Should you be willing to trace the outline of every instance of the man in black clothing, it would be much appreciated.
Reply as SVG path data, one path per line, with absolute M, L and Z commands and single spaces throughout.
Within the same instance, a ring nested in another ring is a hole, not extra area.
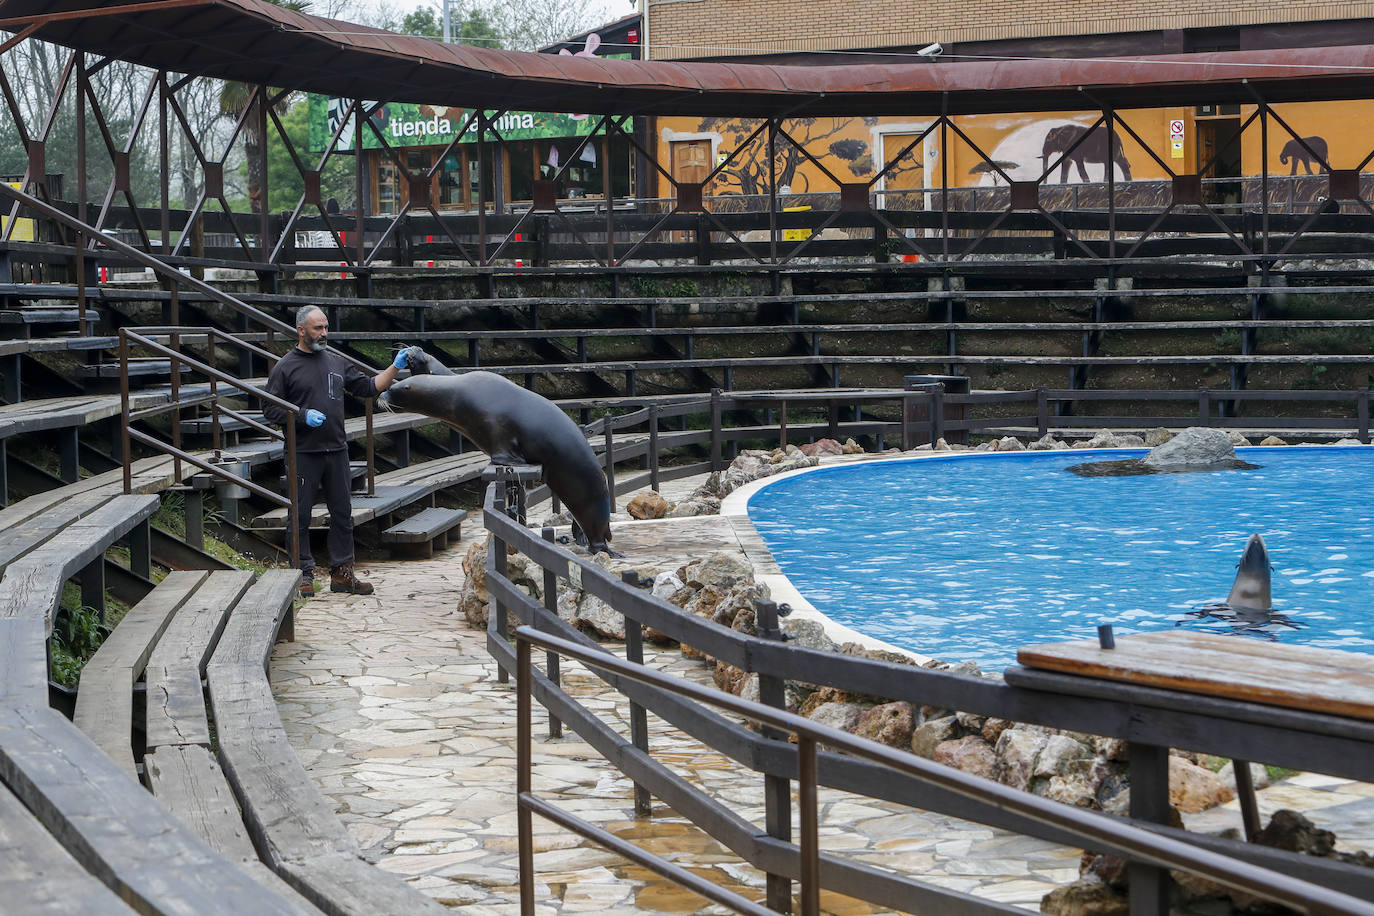
M 401 349 L 392 365 L 371 377 L 327 349 L 328 318 L 318 306 L 305 306 L 296 315 L 298 342 L 274 367 L 268 377 L 267 391 L 299 406 L 295 419 L 297 463 L 299 566 L 303 573 L 302 596 L 314 596 L 314 561 L 308 537 L 311 510 L 316 494 L 322 486 L 330 518 L 327 541 L 331 574 L 330 591 L 364 595 L 373 593 L 373 585 L 357 578 L 355 572 L 350 493 L 350 470 L 345 432 L 344 391 L 361 398 L 375 397 L 391 386 L 399 370 L 406 367 L 407 350 Z M 263 413 L 269 421 L 284 426 L 287 412 L 267 405 Z

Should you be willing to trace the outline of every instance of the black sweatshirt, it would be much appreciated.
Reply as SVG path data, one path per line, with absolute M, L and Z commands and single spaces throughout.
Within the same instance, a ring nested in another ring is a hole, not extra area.
M 346 448 L 345 427 L 344 390 L 360 398 L 375 397 L 377 392 L 372 378 L 328 349 L 320 353 L 307 352 L 295 347 L 280 359 L 269 375 L 266 391 L 297 405 L 299 409 L 295 419 L 298 452 L 327 452 Z M 287 416 L 285 411 L 270 404 L 264 404 L 263 413 L 267 420 L 279 426 L 284 426 Z M 326 417 L 322 426 L 311 428 L 306 423 L 306 412 L 310 409 L 321 411 Z

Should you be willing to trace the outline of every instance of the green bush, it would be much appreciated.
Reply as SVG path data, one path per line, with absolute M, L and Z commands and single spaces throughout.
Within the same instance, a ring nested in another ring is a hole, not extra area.
M 51 668 L 53 679 L 66 687 L 76 687 L 82 668 L 99 647 L 104 637 L 97 611 L 87 605 L 73 608 L 64 607 L 59 608 L 54 618 L 50 646 Z

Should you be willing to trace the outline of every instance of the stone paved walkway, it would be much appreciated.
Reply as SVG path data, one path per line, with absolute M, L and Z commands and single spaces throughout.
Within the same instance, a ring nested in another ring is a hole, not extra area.
M 278 645 L 271 665 L 274 687 L 292 744 L 369 859 L 438 899 L 471 913 L 508 913 L 516 911 L 515 710 L 513 688 L 499 684 L 483 638 L 453 611 L 466 541 L 428 560 L 371 564 L 366 575 L 377 587 L 371 598 L 326 594 L 308 601 L 297 615 L 295 643 Z M 934 883 L 1035 909 L 1044 892 L 1077 876 L 1077 852 L 970 824 L 824 790 L 821 816 L 823 849 L 845 852 L 874 865 L 927 874 Z M 648 847 L 717 882 L 761 899 L 763 877 L 657 802 L 651 820 L 633 818 L 631 784 L 575 736 L 549 741 L 544 716 L 536 714 L 535 789 L 577 815 Z M 723 911 L 537 818 L 539 897 L 546 913 L 682 913 Z M 744 816 L 761 824 L 761 779 L 650 718 L 655 757 L 691 777 Z M 627 730 L 628 714 L 586 671 L 565 668 L 565 683 L 601 716 Z M 685 528 L 677 546 L 688 554 L 733 532 L 729 524 L 717 519 Z M 651 656 L 652 664 L 706 682 L 709 669 L 668 650 Z M 826 897 L 826 912 L 841 914 L 875 912 L 848 898 Z M 644 525 L 643 541 L 661 542 L 668 526 Z M 616 540 L 626 550 L 630 537 Z
M 515 701 L 512 686 L 499 684 L 483 638 L 454 611 L 462 575 L 460 558 L 482 529 L 468 524 L 464 541 L 428 560 L 366 564 L 377 594 L 367 597 L 321 594 L 298 611 L 295 643 L 277 645 L 272 662 L 273 687 L 292 744 L 369 859 L 445 903 L 473 914 L 517 913 L 515 790 Z M 1077 851 L 934 815 L 823 790 L 822 847 L 873 865 L 926 876 L 933 883 L 1035 910 L 1043 893 L 1078 876 Z M 574 735 L 550 741 L 542 711 L 536 706 L 535 790 L 572 813 L 640 844 L 722 885 L 762 899 L 763 877 L 657 801 L 652 819 L 633 817 L 631 784 Z M 712 913 L 724 911 L 536 817 L 540 913 Z M 725 544 L 744 548 L 780 599 L 796 600 L 747 522 L 730 516 L 617 526 L 615 544 L 622 552 L 690 559 Z M 1299 807 L 1339 834 L 1342 849 L 1374 847 L 1374 788 L 1306 774 L 1261 792 L 1262 808 Z M 761 779 L 650 717 L 651 745 L 656 758 L 690 777 L 742 815 L 762 824 Z M 581 668 L 564 666 L 564 684 L 607 721 L 628 735 L 628 709 Z M 709 669 L 676 653 L 645 648 L 650 663 L 685 677 L 709 683 Z M 1195 829 L 1238 825 L 1239 813 L 1224 808 L 1189 819 Z M 875 913 L 856 901 L 830 895 L 823 900 L 826 913 Z

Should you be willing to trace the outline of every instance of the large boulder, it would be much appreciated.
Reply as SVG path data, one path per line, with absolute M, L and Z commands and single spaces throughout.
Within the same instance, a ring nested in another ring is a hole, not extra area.
M 1054 916 L 1128 916 L 1130 909 L 1128 898 L 1093 877 L 1085 877 L 1049 892 L 1040 902 L 1040 912 Z
M 996 756 L 992 747 L 980 736 L 970 735 L 962 738 L 941 742 L 935 748 L 933 758 L 935 762 L 950 766 L 968 774 L 991 780 L 996 778 Z
M 675 572 L 660 572 L 654 579 L 651 593 L 656 597 L 670 600 L 674 594 L 683 589 L 685 584 Z
M 844 453 L 844 446 L 835 439 L 823 438 L 812 443 L 808 443 L 799 447 L 802 454 L 811 457 L 837 456 Z
M 839 647 L 827 634 L 824 625 L 817 620 L 785 618 L 781 623 L 781 629 L 789 638 L 790 644 L 797 647 L 830 652 L 838 651 Z
M 664 517 L 669 518 L 677 518 L 719 514 L 721 503 L 719 498 L 694 492 L 692 495 L 680 502 L 673 505 L 666 513 Z
M 572 622 L 581 629 L 609 639 L 623 640 L 626 636 L 624 615 L 613 609 L 610 605 L 593 595 L 582 591 L 581 600 L 577 602 Z
M 1046 433 L 1045 435 L 1031 443 L 1027 448 L 1030 450 L 1059 450 L 1069 448 L 1068 444 L 1059 440 L 1051 433 Z
M 1236 460 L 1234 448 L 1227 433 L 1219 429 L 1196 427 L 1189 427 L 1167 442 L 1154 448 L 1142 459 L 1145 464 L 1158 468 L 1208 466 Z
M 853 732 L 857 726 L 865 708 L 860 704 L 837 702 L 829 702 L 815 708 L 809 717 L 815 723 L 832 727 L 848 732 Z
M 1177 756 L 1169 756 L 1169 785 L 1170 803 L 1184 813 L 1196 813 L 1224 803 L 1234 797 L 1234 790 L 1225 784 L 1220 777 L 1209 769 Z
M 1035 774 L 1035 761 L 1048 742 L 1048 735 L 1045 730 L 1032 726 L 1021 726 L 1004 730 L 996 745 L 998 768 L 997 778 L 1002 783 L 1017 789 L 1028 789 Z
M 721 550 L 710 554 L 702 560 L 692 562 L 678 570 L 678 576 L 688 587 L 695 588 L 713 587 L 726 591 L 741 582 L 748 584 L 753 582 L 754 574 L 752 563 L 748 559 L 737 552 Z
M 1330 856 L 1335 849 L 1335 836 L 1331 831 L 1316 827 L 1308 818 L 1299 812 L 1289 809 L 1278 809 L 1273 815 L 1269 824 L 1262 829 L 1255 841 L 1261 845 L 1316 856 Z
M 955 716 L 945 716 L 924 721 L 914 729 L 911 740 L 910 750 L 917 755 L 932 760 L 940 746 L 955 739 L 960 731 Z
M 464 574 L 464 581 L 459 592 L 458 608 L 472 628 L 483 629 L 487 626 L 490 599 L 486 585 L 486 566 L 491 540 L 490 535 L 487 540 L 474 543 L 468 550 L 461 563 Z M 532 561 L 519 553 L 508 553 L 506 577 L 536 600 L 542 601 L 543 570 Z M 518 625 L 511 616 L 512 626 Z
M 799 448 L 790 445 L 785 449 L 770 451 L 746 449 L 739 454 L 729 467 L 722 471 L 713 472 L 688 498 L 689 502 L 700 496 L 706 496 L 722 499 L 740 486 L 751 481 L 795 469 L 816 466 L 820 458 L 803 454 Z M 836 443 L 836 449 L 842 448 Z
M 854 730 L 854 734 L 894 748 L 905 749 L 910 747 L 915 720 L 915 711 L 910 703 L 899 701 L 874 706 L 862 713 Z
M 1116 448 L 1123 447 L 1117 434 L 1107 429 L 1102 429 L 1093 436 L 1083 447 L 1096 449 L 1103 448 Z
M 646 490 L 634 495 L 626 505 L 626 512 L 632 517 L 639 520 L 663 518 L 671 507 L 667 501 L 658 492 L 651 490 Z

